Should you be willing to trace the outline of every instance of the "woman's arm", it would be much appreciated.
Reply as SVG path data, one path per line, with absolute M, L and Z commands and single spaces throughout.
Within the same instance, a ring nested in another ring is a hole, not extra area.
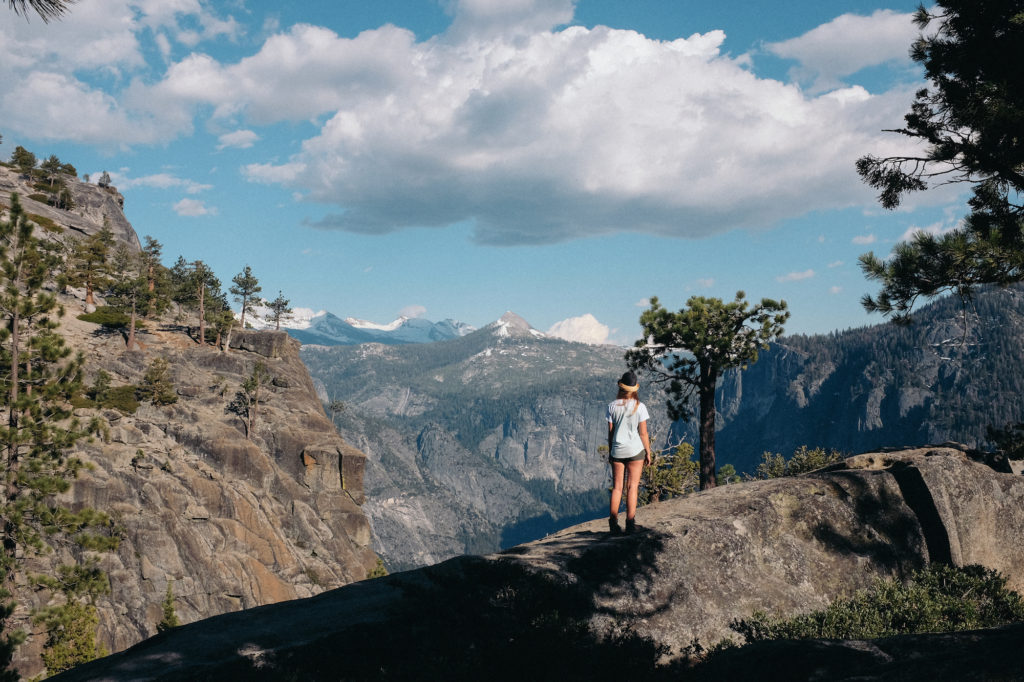
M 646 420 L 639 423 L 638 429 L 638 433 L 645 448 L 645 465 L 650 465 L 652 460 L 652 456 Z
M 608 421 L 608 442 L 609 455 L 610 457 L 613 446 L 614 424 Z

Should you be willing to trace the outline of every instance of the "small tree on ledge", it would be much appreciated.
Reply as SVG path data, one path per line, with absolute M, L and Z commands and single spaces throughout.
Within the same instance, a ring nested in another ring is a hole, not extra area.
M 687 307 L 676 313 L 665 310 L 655 296 L 651 298 L 650 309 L 643 313 L 640 320 L 644 335 L 626 355 L 627 364 L 633 369 L 645 371 L 654 383 L 662 385 L 668 395 L 667 404 L 670 420 L 688 419 L 691 414 L 691 401 L 695 393 L 699 403 L 700 489 L 705 490 L 716 486 L 714 438 L 716 412 L 714 399 L 717 382 L 725 370 L 736 367 L 743 368 L 757 360 L 759 350 L 768 348 L 768 343 L 783 333 L 783 326 L 789 315 L 786 302 L 764 299 L 750 309 L 741 290 L 733 303 L 724 303 L 721 299 L 693 296 L 687 302 Z

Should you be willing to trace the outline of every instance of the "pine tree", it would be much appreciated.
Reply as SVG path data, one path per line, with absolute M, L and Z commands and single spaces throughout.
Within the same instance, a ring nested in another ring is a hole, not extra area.
M 263 291 L 258 283 L 258 279 L 252 274 L 250 266 L 246 265 L 243 271 L 235 276 L 232 280 L 234 286 L 230 287 L 229 292 L 234 296 L 236 301 L 241 303 L 240 324 L 241 328 L 245 330 L 245 317 L 246 313 L 254 305 L 259 305 L 260 299 L 255 295 Z
M 290 301 L 284 298 L 280 290 L 278 297 L 272 301 L 268 303 L 271 313 L 267 316 L 267 320 L 275 323 L 275 329 L 280 331 L 280 325 L 282 318 L 286 315 L 290 314 L 293 310 L 289 306 Z
M 920 151 L 911 155 L 877 158 L 869 155 L 858 160 L 856 168 L 864 181 L 880 191 L 879 200 L 884 208 L 896 208 L 907 193 L 929 189 L 930 185 L 961 183 L 971 186 L 970 211 L 963 226 L 937 236 L 918 231 L 912 239 L 898 244 L 889 258 L 882 259 L 869 252 L 861 257 L 861 266 L 867 277 L 881 285 L 880 293 L 862 298 L 865 309 L 891 316 L 895 321 L 907 321 L 917 300 L 951 292 L 967 302 L 979 285 L 1024 282 L 1024 201 L 1024 89 L 1020 75 L 1024 46 L 1024 6 L 1020 0 L 937 0 L 932 8 L 920 7 L 914 19 L 921 29 L 929 29 L 911 45 L 911 58 L 923 66 L 929 85 L 917 91 L 903 128 L 891 130 L 921 144 Z
M 44 173 L 45 178 L 49 181 L 49 185 L 52 190 L 55 181 L 59 175 L 62 169 L 62 164 L 57 156 L 51 154 L 51 156 L 41 163 L 39 167 Z
M 197 260 L 192 265 L 192 275 L 191 282 L 196 292 L 195 299 L 197 303 L 199 324 L 199 334 L 198 341 L 200 345 L 206 345 L 206 301 L 211 288 L 220 290 L 220 281 L 214 275 L 212 270 L 201 260 Z
M 88 236 L 76 243 L 72 250 L 72 262 L 71 279 L 72 283 L 83 285 L 86 290 L 85 304 L 90 305 L 95 305 L 94 292 L 98 289 L 103 289 L 110 284 L 109 276 L 112 270 L 108 261 L 114 242 L 114 236 L 108 225 L 108 221 L 105 217 L 102 230 Z
M 763 300 L 750 309 L 741 290 L 733 303 L 724 303 L 721 299 L 694 296 L 688 300 L 686 308 L 674 314 L 661 306 L 656 297 L 651 298 L 650 307 L 640 318 L 643 336 L 625 356 L 630 368 L 645 370 L 655 383 L 664 386 L 668 395 L 667 405 L 670 418 L 674 420 L 689 418 L 691 399 L 696 395 L 699 405 L 700 486 L 702 490 L 713 487 L 717 484 L 714 444 L 716 412 L 714 399 L 717 382 L 726 369 L 737 367 L 743 368 L 757 360 L 759 350 L 767 348 L 769 342 L 783 333 L 783 326 L 789 315 L 785 301 Z
M 257 361 L 251 375 L 242 383 L 241 388 L 236 394 L 233 400 L 225 410 L 235 414 L 242 419 L 245 426 L 247 440 L 251 440 L 257 422 L 259 406 L 266 400 L 264 387 L 271 381 L 271 375 L 263 362 Z
M 129 315 L 129 329 L 126 341 L 126 350 L 133 351 L 136 336 L 137 314 L 139 309 L 148 309 L 148 301 L 150 294 L 147 288 L 147 281 L 138 254 L 130 250 L 125 244 L 120 244 L 116 250 L 112 262 L 114 275 L 107 303 L 115 309 Z
M 170 375 L 170 365 L 164 357 L 157 357 L 149 364 L 145 372 L 141 383 L 136 391 L 136 395 L 140 401 L 149 402 L 156 406 L 174 404 L 178 399 Z
M 180 622 L 176 614 L 175 607 L 175 599 L 173 591 L 173 580 L 168 580 L 165 597 L 162 603 L 162 619 L 156 626 L 158 634 L 179 626 Z
M 151 294 L 155 294 L 157 287 L 157 281 L 161 268 L 162 244 L 151 236 L 148 235 L 144 237 L 144 243 L 141 254 L 142 268 L 146 277 L 147 285 L 147 291 Z
M 34 153 L 27 150 L 20 145 L 15 147 L 10 159 L 11 164 L 17 168 L 22 175 L 30 177 L 37 163 L 37 159 Z
M 15 13 L 27 17 L 27 9 L 30 7 L 36 12 L 45 23 L 54 18 L 59 18 L 70 9 L 70 5 L 77 0 L 8 0 L 9 6 Z

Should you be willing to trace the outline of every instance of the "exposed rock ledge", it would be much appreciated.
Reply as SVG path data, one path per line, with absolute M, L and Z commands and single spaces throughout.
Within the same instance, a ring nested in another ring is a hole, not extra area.
M 839 466 L 800 477 L 730 486 L 643 508 L 637 516 L 645 531 L 632 536 L 608 536 L 603 520 L 575 526 L 550 537 L 488 557 L 461 557 L 439 565 L 348 586 L 310 598 L 215 617 L 157 636 L 121 653 L 68 672 L 60 680 L 170 680 L 225 679 L 243 674 L 252 679 L 360 679 L 353 665 L 364 671 L 419 651 L 470 646 L 472 634 L 489 632 L 528 595 L 542 594 L 552 607 L 583 614 L 597 634 L 618 627 L 650 637 L 677 652 L 695 637 L 708 644 L 730 634 L 728 622 L 758 609 L 781 614 L 808 611 L 870 584 L 875 577 L 901 575 L 934 561 L 984 565 L 1003 571 L 1014 590 L 1024 589 L 1024 478 L 972 462 L 956 448 L 936 448 L 858 456 Z M 931 674 L 924 665 L 900 679 L 925 679 Z M 1006 629 L 991 632 L 1005 639 Z

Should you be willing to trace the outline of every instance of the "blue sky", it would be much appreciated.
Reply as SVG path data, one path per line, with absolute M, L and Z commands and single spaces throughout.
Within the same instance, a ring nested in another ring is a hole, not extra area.
M 790 333 L 821 333 L 883 321 L 862 311 L 858 299 L 873 290 L 856 265 L 858 254 L 885 253 L 913 230 L 947 231 L 962 218 L 964 197 L 951 187 L 922 194 L 898 212 L 883 212 L 853 171 L 857 156 L 907 150 L 906 142 L 881 130 L 898 126 L 922 75 L 906 54 L 917 32 L 909 20 L 917 2 L 700 2 L 685 0 L 399 0 L 274 3 L 251 0 L 80 0 L 62 22 L 25 21 L 7 12 L 0 24 L 0 156 L 21 144 L 43 158 L 53 153 L 95 179 L 106 169 L 126 198 L 125 212 L 139 234 L 160 240 L 168 265 L 180 255 L 210 263 L 224 283 L 249 264 L 271 298 L 281 289 L 291 304 L 384 323 L 401 314 L 484 325 L 512 309 L 537 327 L 584 340 L 630 343 L 639 335 L 638 317 L 652 294 L 673 310 L 693 295 L 785 299 L 791 308 Z

